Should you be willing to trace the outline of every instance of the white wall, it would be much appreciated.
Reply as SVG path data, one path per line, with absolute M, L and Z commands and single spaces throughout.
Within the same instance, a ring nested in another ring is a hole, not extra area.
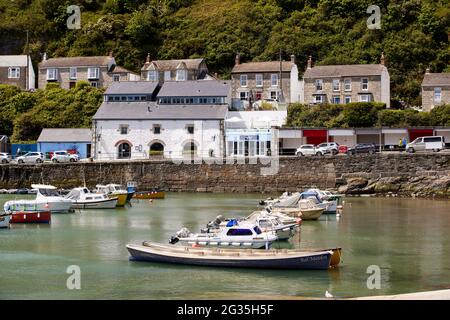
M 198 156 L 209 157 L 209 150 L 212 149 L 216 157 L 220 157 L 222 153 L 223 138 L 221 134 L 219 120 L 196 121 L 190 120 L 166 120 L 162 121 L 154 120 L 102 120 L 97 122 L 96 135 L 101 134 L 101 140 L 97 144 L 96 158 L 102 160 L 117 159 L 118 151 L 116 144 L 122 140 L 128 141 L 132 144 L 131 153 L 131 159 L 144 159 L 149 158 L 150 145 L 156 141 L 164 144 L 164 157 L 178 158 L 182 157 L 183 146 L 190 140 L 194 140 L 197 146 L 197 152 Z M 129 129 L 128 134 L 120 134 L 120 125 L 128 125 Z M 153 124 L 157 124 L 161 126 L 161 134 L 153 134 Z M 186 127 L 189 124 L 194 124 L 194 134 L 188 134 Z M 137 146 L 140 150 L 135 150 Z
M 386 67 L 384 67 L 382 72 L 381 75 L 381 101 L 385 103 L 387 108 L 390 108 L 390 76 L 388 71 Z
M 290 102 L 293 103 L 299 102 L 303 100 L 303 99 L 302 95 L 303 91 L 301 87 L 302 81 L 299 81 L 298 73 L 298 69 L 296 65 L 295 64 L 291 70 L 290 79 L 291 86 L 290 84 L 291 90 L 290 95 Z
M 245 120 L 239 124 L 230 124 L 226 127 L 239 128 L 244 128 L 248 129 L 255 128 L 260 128 L 274 126 L 281 126 L 285 124 L 287 116 L 287 111 L 229 111 L 227 115 L 227 119 L 231 119 L 231 118 L 235 117 Z M 262 121 L 267 118 L 271 121 Z

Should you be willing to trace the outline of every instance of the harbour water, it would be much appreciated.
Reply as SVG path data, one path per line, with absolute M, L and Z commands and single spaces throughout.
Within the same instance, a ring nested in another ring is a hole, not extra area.
M 169 193 L 165 200 L 145 201 L 132 201 L 132 207 L 114 210 L 89 210 L 66 214 L 53 214 L 51 225 L 12 225 L 11 229 L 0 229 L 0 299 L 238 299 L 324 297 L 325 290 L 337 297 L 347 297 L 394 294 L 450 288 L 450 201 L 388 198 L 347 198 L 344 212 L 339 219 L 334 215 L 325 215 L 318 221 L 304 221 L 299 234 L 287 243 L 274 244 L 281 247 L 313 247 L 317 248 L 341 246 L 343 250 L 343 261 L 338 269 L 325 271 L 227 269 L 159 264 L 129 261 L 125 244 L 139 243 L 145 240 L 167 243 L 170 236 L 184 226 L 196 232 L 219 214 L 229 217 L 245 215 L 256 209 L 260 195 Z M 69 290 L 66 285 L 69 276 L 66 272 L 70 265 L 80 266 L 81 275 L 81 290 Z M 367 288 L 367 268 L 372 265 L 379 266 L 381 273 L 381 289 Z M 7 200 L 20 196 L 0 195 L 0 207 Z

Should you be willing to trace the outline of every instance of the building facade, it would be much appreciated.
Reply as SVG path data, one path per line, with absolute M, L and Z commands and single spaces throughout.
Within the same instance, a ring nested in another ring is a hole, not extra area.
M 112 82 L 129 81 L 137 79 L 137 75 L 121 67 L 116 66 L 115 58 L 111 55 L 109 56 L 75 57 L 57 58 L 47 59 L 45 54 L 43 62 L 39 63 L 38 85 L 40 89 L 44 89 L 48 83 L 57 83 L 62 89 L 69 89 L 75 87 L 77 82 L 81 81 L 85 81 L 89 82 L 91 86 L 101 88 L 107 88 Z
M 55 151 L 68 151 L 69 153 L 78 154 L 81 160 L 82 159 L 91 157 L 92 133 L 90 128 L 43 128 L 37 142 L 37 151 L 42 152 L 48 156 Z
M 308 61 L 307 68 L 303 76 L 304 98 L 303 103 L 310 104 L 344 104 L 354 102 L 380 102 L 385 103 L 388 109 L 390 106 L 390 78 L 388 70 L 385 65 L 385 59 L 383 54 L 379 64 L 355 65 L 342 65 L 312 66 L 312 58 L 310 57 Z
M 31 57 L 26 55 L 0 55 L 0 84 L 14 85 L 24 90 L 31 90 L 36 88 L 35 83 L 35 72 L 32 64 Z
M 141 70 L 141 80 L 156 82 L 161 84 L 165 82 L 174 81 L 178 81 L 201 80 L 207 78 L 208 74 L 208 69 L 205 61 L 203 58 L 195 59 L 186 59 L 164 60 L 151 60 L 150 55 L 148 55 L 146 61 Z
M 231 71 L 232 99 L 235 101 L 233 105 L 234 109 L 239 109 L 243 105 L 238 102 L 243 101 L 248 102 L 249 109 L 255 101 L 262 100 L 273 100 L 282 103 L 291 103 L 301 101 L 301 84 L 298 78 L 298 69 L 295 60 L 295 56 L 291 56 L 291 61 L 277 61 L 241 63 L 240 55 L 236 55 L 235 65 Z
M 436 106 L 444 104 L 450 104 L 450 73 L 431 73 L 429 69 L 427 69 L 421 86 L 422 90 L 422 109 L 425 111 L 430 111 Z

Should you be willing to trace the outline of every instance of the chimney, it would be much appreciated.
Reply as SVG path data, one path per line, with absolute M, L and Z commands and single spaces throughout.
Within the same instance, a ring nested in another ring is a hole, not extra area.
M 386 60 L 384 54 L 384 52 L 382 52 L 381 59 L 380 60 L 380 64 L 384 66 L 386 65 Z
M 48 53 L 44 52 L 43 57 L 43 61 L 47 61 L 48 59 L 47 54 Z
M 148 53 L 146 60 L 146 64 L 149 64 L 151 61 L 150 53 Z
M 310 54 L 307 64 L 307 69 L 311 69 L 312 67 L 312 57 Z
M 429 74 L 431 73 L 431 71 L 430 67 L 427 67 L 426 70 L 427 71 L 424 73 Z
M 239 52 L 236 56 L 235 61 L 235 65 L 239 65 L 240 63 L 240 55 Z
M 295 55 L 292 54 L 291 57 L 291 62 L 295 64 L 296 63 L 296 59 Z

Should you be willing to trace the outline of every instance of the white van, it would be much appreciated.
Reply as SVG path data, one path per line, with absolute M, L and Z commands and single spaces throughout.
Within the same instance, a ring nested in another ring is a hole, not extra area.
M 406 145 L 406 151 L 410 153 L 413 153 L 418 151 L 422 151 L 431 150 L 435 152 L 437 152 L 445 148 L 445 140 L 443 136 L 427 136 L 425 137 L 419 137 L 414 140 Z

